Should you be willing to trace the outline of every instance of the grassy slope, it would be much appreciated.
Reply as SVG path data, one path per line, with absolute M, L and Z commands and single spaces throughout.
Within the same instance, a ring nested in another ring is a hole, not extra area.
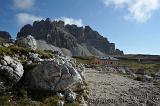
M 117 57 L 120 61 L 120 64 L 126 66 L 130 67 L 129 68 L 134 70 L 143 69 L 148 73 L 151 74 L 149 73 L 153 73 L 157 71 L 158 71 L 158 70 L 160 67 L 160 56 L 156 55 L 125 55 L 123 56 L 116 56 L 116 59 Z
M 121 67 L 122 66 L 126 66 L 133 70 L 134 71 L 141 69 L 143 69 L 149 74 L 156 73 L 154 72 L 158 71 L 159 68 L 160 70 L 160 56 L 156 55 L 126 55 L 122 56 L 112 56 L 118 58 L 120 62 Z M 92 57 L 73 57 L 77 60 L 77 64 L 81 64 L 79 63 L 85 64 L 89 64 L 89 59 Z

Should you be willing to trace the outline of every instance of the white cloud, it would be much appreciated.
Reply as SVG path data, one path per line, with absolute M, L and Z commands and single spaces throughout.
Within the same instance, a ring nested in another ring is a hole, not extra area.
M 128 14 L 123 17 L 127 20 L 136 20 L 138 22 L 145 22 L 152 16 L 153 12 L 159 9 L 160 5 L 160 0 L 104 0 L 105 5 L 107 6 L 114 5 L 116 8 L 120 8 L 127 9 L 128 13 Z
M 84 25 L 83 24 L 82 19 L 75 19 L 66 17 L 62 17 L 62 18 L 57 19 L 60 20 L 61 20 L 65 22 L 65 24 L 69 24 L 70 25 L 74 24 L 80 27 Z
M 18 22 L 20 26 L 22 26 L 26 24 L 31 24 L 35 21 L 37 20 L 41 20 L 44 18 L 42 17 L 36 16 L 31 14 L 25 13 L 20 13 L 16 15 L 17 19 Z
M 128 1 L 129 0 L 104 0 L 105 5 L 109 6 L 113 4 L 117 7 L 115 8 L 119 8 L 124 6 Z
M 25 9 L 29 9 L 34 6 L 35 0 L 13 0 L 14 6 L 17 8 L 25 10 Z
M 44 19 L 44 18 L 40 16 L 36 16 L 31 14 L 25 13 L 20 13 L 16 15 L 17 20 L 20 26 L 22 26 L 26 24 L 31 24 L 35 21 Z M 68 25 L 73 25 L 74 24 L 80 27 L 84 25 L 83 24 L 82 19 L 75 19 L 66 17 L 62 17 L 55 20 L 61 20 L 65 22 L 65 25 L 70 24 Z

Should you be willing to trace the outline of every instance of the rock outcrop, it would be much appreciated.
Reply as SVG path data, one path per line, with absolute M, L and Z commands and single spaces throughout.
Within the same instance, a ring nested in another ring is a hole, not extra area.
M 12 58 L 9 56 L 3 56 L 5 57 L 0 57 L 0 91 L 2 91 L 13 86 L 13 84 L 14 84 L 18 82 L 22 76 L 24 72 L 22 64 L 17 60 Z
M 28 25 L 30 24 L 24 26 L 17 35 L 17 39 L 31 35 L 37 40 L 44 40 L 48 44 L 61 48 L 65 48 L 67 51 L 67 53 L 72 53 L 72 55 L 77 56 L 83 56 L 100 55 L 113 54 L 122 55 L 123 53 L 123 51 L 119 51 L 121 50 L 115 48 L 115 44 L 114 43 L 110 43 L 107 39 L 102 36 L 96 31 L 95 31 L 88 26 L 82 27 L 78 27 L 75 25 L 65 25 L 63 21 L 50 21 L 49 19 L 45 19 L 47 20 L 36 21 L 32 24 L 34 25 Z M 68 52 L 69 49 L 70 52 Z M 45 48 L 40 48 L 43 49 Z
M 19 46 L 25 48 L 29 48 L 35 50 L 37 49 L 37 43 L 33 36 L 29 35 L 28 36 L 17 39 L 16 42 Z
M 36 65 L 33 69 L 30 70 L 25 72 L 24 77 L 24 82 L 23 82 L 26 87 L 31 90 L 39 90 L 51 92 L 64 91 L 68 89 L 70 89 L 74 91 L 77 91 L 83 88 L 83 81 L 80 74 L 79 73 L 75 67 L 75 63 L 68 58 L 58 56 L 51 61 L 47 61 L 41 62 L 42 63 Z

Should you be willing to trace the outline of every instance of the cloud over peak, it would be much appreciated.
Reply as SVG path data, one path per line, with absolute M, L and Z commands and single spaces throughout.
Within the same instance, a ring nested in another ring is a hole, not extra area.
M 80 27 L 84 25 L 83 24 L 82 19 L 74 19 L 70 17 L 70 18 L 67 17 L 63 17 L 57 20 L 61 20 L 65 22 L 65 24 L 69 24 L 70 25 L 74 24 Z
M 42 20 L 43 18 L 44 17 L 36 16 L 31 14 L 25 13 L 19 13 L 16 15 L 17 19 L 17 20 L 20 26 L 22 26 L 26 24 L 31 24 L 35 21 L 38 20 Z
M 22 26 L 26 24 L 31 24 L 35 21 L 41 20 L 45 18 L 44 17 L 38 16 L 32 15 L 34 14 L 22 13 L 18 13 L 16 16 L 18 24 L 21 26 Z M 60 17 L 62 18 L 58 18 L 55 20 L 60 20 L 64 21 L 65 24 L 69 24 L 70 25 L 74 24 L 80 27 L 84 25 L 83 24 L 82 19 L 77 19 L 65 17 Z
M 31 13 L 27 13 L 26 9 L 27 10 L 32 10 L 32 8 L 34 5 L 36 1 L 37 0 L 13 0 L 14 7 L 17 9 L 23 10 L 23 12 L 17 13 L 16 16 L 17 21 L 20 26 L 22 26 L 26 24 L 30 24 L 34 22 L 33 21 L 45 19 L 43 18 L 45 17 L 37 16 Z M 65 22 L 65 24 L 69 24 L 70 25 L 74 24 L 80 27 L 84 25 L 83 24 L 82 19 L 76 19 L 69 17 L 61 17 L 56 19 L 57 20 L 61 20 Z
M 25 9 L 29 9 L 34 6 L 35 2 L 35 0 L 13 0 L 14 6 L 17 8 L 25 10 Z
M 120 8 L 127 9 L 128 13 L 123 17 L 127 20 L 134 20 L 141 23 L 145 22 L 152 16 L 153 12 L 159 9 L 160 5 L 160 0 L 104 0 L 105 5 L 108 6 L 112 5 L 116 7 L 116 8 Z

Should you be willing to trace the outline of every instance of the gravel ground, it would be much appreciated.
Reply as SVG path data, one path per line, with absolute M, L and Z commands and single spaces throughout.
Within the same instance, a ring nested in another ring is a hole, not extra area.
M 150 83 L 144 83 L 130 79 L 119 74 L 107 73 L 103 72 L 99 72 L 94 69 L 86 69 L 85 76 L 86 79 L 89 83 L 90 93 L 88 101 L 88 104 L 91 106 L 160 106 L 160 89 L 159 89 Z

